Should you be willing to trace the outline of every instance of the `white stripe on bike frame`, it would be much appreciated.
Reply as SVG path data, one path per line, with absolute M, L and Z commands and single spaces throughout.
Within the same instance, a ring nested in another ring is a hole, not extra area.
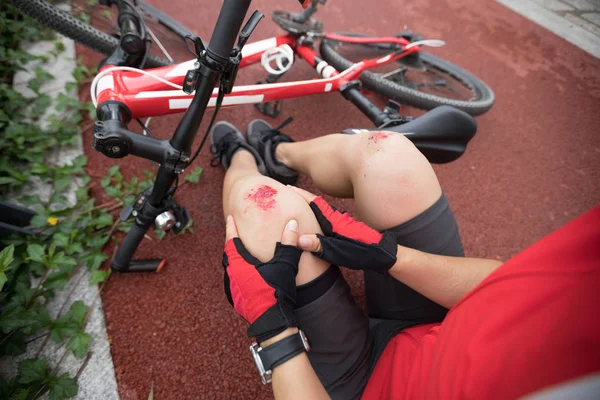
M 318 63 L 316 67 L 316 70 L 318 74 L 321 74 L 321 72 L 327 65 L 328 67 L 328 63 L 324 61 L 322 61 Z
M 112 75 L 113 74 L 107 74 L 100 78 L 100 79 L 97 84 L 96 89 L 96 94 L 98 94 L 105 90 L 109 89 L 114 90 L 114 79 Z
M 277 46 L 277 38 L 271 38 L 252 43 L 247 45 L 243 47 L 242 52 L 242 57 L 246 57 L 251 55 L 256 54 Z M 194 59 L 181 63 L 177 65 L 166 74 L 165 77 L 172 77 L 185 76 L 188 70 L 193 69 L 195 61 L 197 60 Z
M 144 92 L 140 92 L 135 95 L 135 98 L 157 98 L 170 97 L 187 96 L 191 96 L 181 90 L 167 90 L 165 91 L 156 91 Z M 214 89 L 213 94 L 217 94 L 218 89 Z
M 232 105 L 249 104 L 261 103 L 264 99 L 264 95 L 254 95 L 250 96 L 232 96 L 224 98 L 222 104 L 224 106 Z M 169 99 L 169 108 L 173 110 L 178 109 L 187 109 L 192 101 L 191 97 L 186 99 Z M 215 107 L 216 103 L 216 98 L 211 98 L 208 104 L 208 107 Z
M 330 92 L 332 88 L 332 84 L 331 83 L 327 83 L 325 86 L 325 90 L 323 91 L 327 92 Z
M 312 80 L 266 84 L 235 86 L 232 91 L 232 93 L 256 90 L 259 91 L 272 88 L 279 88 L 309 85 L 317 83 L 326 83 L 325 91 L 331 90 L 333 86 L 331 82 L 341 78 L 351 72 L 351 67 L 338 75 L 330 79 Z M 165 91 L 156 91 L 140 92 L 135 95 L 135 98 L 158 98 L 184 96 L 189 96 L 181 90 L 167 90 Z M 218 92 L 218 88 L 213 90 L 213 95 L 216 96 Z M 329 89 L 327 85 L 332 85 Z
M 277 46 L 277 40 L 274 36 L 273 38 L 271 38 L 259 41 L 245 45 L 242 49 L 242 57 L 245 57 L 256 54 Z
M 377 60 L 377 64 L 385 63 L 386 62 L 390 60 L 392 56 L 391 54 L 389 55 L 384 57 Z

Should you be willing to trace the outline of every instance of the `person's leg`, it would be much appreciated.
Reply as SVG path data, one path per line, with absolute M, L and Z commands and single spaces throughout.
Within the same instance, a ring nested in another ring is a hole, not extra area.
M 284 185 L 259 173 L 253 155 L 246 151 L 238 151 L 233 155 L 231 164 L 226 173 L 223 188 L 223 204 L 225 216 L 233 215 L 240 237 L 251 254 L 263 262 L 267 261 L 273 257 L 275 247 L 287 222 L 291 219 L 297 220 L 299 234 L 320 231 L 318 223 L 311 210 L 296 193 Z M 301 285 L 311 281 L 327 270 L 328 264 L 309 253 L 305 252 L 301 258 L 297 284 Z
M 392 230 L 396 235 L 399 244 L 428 252 L 447 255 L 462 256 L 463 252 L 457 225 L 431 165 L 412 143 L 402 135 L 389 132 L 368 132 L 355 135 L 334 134 L 302 142 L 281 142 L 275 148 L 275 158 L 285 166 L 309 176 L 317 187 L 328 194 L 341 197 L 354 197 L 359 217 L 362 221 L 379 230 Z M 434 322 L 443 319 L 447 310 L 431 301 L 390 276 L 365 272 L 365 283 L 368 313 L 371 318 L 421 322 Z
M 304 330 L 311 344 L 311 350 L 308 355 L 316 373 L 332 398 L 343 399 L 358 398 L 368 378 L 368 356 L 371 352 L 371 342 L 369 338 L 369 321 L 352 296 L 349 288 L 337 267 L 333 267 L 305 251 L 300 260 L 297 281 L 298 286 L 296 315 L 300 329 Z M 299 195 L 288 187 L 259 173 L 256 157 L 241 145 L 229 144 L 224 154 L 230 154 L 222 163 L 227 166 L 223 189 L 223 200 L 224 214 L 234 216 L 240 238 L 249 252 L 261 261 L 266 261 L 273 257 L 276 242 L 280 240 L 285 224 L 291 219 L 297 220 L 299 234 L 320 232 L 320 227 L 311 209 Z M 211 135 L 211 142 L 224 136 L 221 130 L 221 135 Z M 224 128 L 224 124 L 216 124 L 215 131 Z
M 339 134 L 329 135 L 302 142 L 282 143 L 277 146 L 275 152 L 276 158 L 286 166 L 309 176 L 318 188 L 328 194 L 339 197 L 353 197 L 361 220 L 376 229 L 385 230 L 399 225 L 420 214 L 436 202 L 440 197 L 442 192 L 435 173 L 427 160 L 409 140 L 402 135 L 388 132 L 370 132 L 353 135 Z

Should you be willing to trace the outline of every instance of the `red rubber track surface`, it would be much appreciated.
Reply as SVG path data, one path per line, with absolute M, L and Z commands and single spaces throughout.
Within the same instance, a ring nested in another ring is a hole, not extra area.
M 464 157 L 449 165 L 435 167 L 457 218 L 467 255 L 506 259 L 600 202 L 600 61 L 492 0 L 424 0 L 379 2 L 331 0 L 317 15 L 329 31 L 353 31 L 371 34 L 393 34 L 407 27 L 429 38 L 444 38 L 448 45 L 433 52 L 468 69 L 491 85 L 497 97 L 493 110 L 478 119 L 479 131 Z M 152 382 L 157 399 L 239 399 L 270 398 L 270 389 L 261 385 L 249 356 L 245 322 L 234 314 L 223 293 L 223 271 L 221 266 L 224 232 L 220 190 L 225 171 L 208 167 L 210 156 L 206 148 L 195 164 L 207 168 L 198 186 L 184 185 L 176 196 L 193 215 L 195 233 L 176 237 L 169 235 L 161 242 L 145 240 L 137 254 L 137 258 L 167 257 L 168 263 L 159 274 L 113 275 L 102 296 L 121 399 L 147 399 Z M 371 127 L 371 123 L 337 93 L 322 96 L 284 101 L 284 113 L 273 125 L 292 115 L 296 121 L 285 130 L 298 141 L 353 127 Z M 221 1 L 149 0 L 207 39 L 215 23 Z M 250 120 L 262 117 L 252 106 L 223 110 L 218 118 L 229 120 L 244 130 Z M 116 162 L 92 151 L 89 130 L 84 139 L 91 174 L 102 175 Z M 276 9 L 300 9 L 296 1 L 258 0 L 252 5 L 267 14 Z M 180 117 L 157 118 L 152 126 L 154 133 L 166 138 L 175 127 Z M 131 158 L 116 161 L 129 176 L 149 165 L 147 161 Z M 254 41 L 281 33 L 280 29 L 266 18 L 253 36 Z M 259 66 L 242 71 L 240 83 L 251 83 L 266 76 Z M 315 72 L 299 61 L 287 79 L 311 78 Z M 361 274 L 346 274 L 359 299 L 362 291 Z M 100 58 L 78 47 L 88 64 L 94 65 Z M 334 205 L 353 211 L 352 201 L 335 201 Z M 316 192 L 307 178 L 300 179 L 301 186 Z M 406 116 L 421 112 L 405 107 Z M 82 88 L 82 98 L 89 97 Z M 206 128 L 206 117 L 201 132 Z

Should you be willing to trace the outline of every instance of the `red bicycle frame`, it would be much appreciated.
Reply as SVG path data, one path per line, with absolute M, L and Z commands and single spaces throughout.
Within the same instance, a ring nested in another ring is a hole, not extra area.
M 303 59 L 314 68 L 322 79 L 318 79 L 290 82 L 239 86 L 235 86 L 232 93 L 224 97 L 222 106 L 231 106 L 260 103 L 338 91 L 344 84 L 357 79 L 364 70 L 389 63 L 421 50 L 418 45 L 408 46 L 410 42 L 404 38 L 392 37 L 353 37 L 330 33 L 323 36 L 325 38 L 352 43 L 387 43 L 401 45 L 400 49 L 381 58 L 364 60 L 353 65 L 345 71 L 340 72 L 321 59 L 309 45 L 303 44 L 298 36 L 289 34 L 263 40 L 246 45 L 242 51 L 243 57 L 240 68 L 259 62 L 264 52 L 272 48 L 287 44 Z M 96 90 L 98 104 L 108 100 L 117 100 L 129 108 L 132 118 L 150 117 L 183 112 L 187 109 L 193 97 L 151 77 L 134 71 L 119 70 L 110 65 L 106 65 L 101 69 L 101 73 L 111 68 L 115 68 L 99 79 Z M 151 74 L 177 85 L 182 85 L 187 71 L 194 68 L 195 59 L 179 64 L 146 70 Z M 216 103 L 218 89 L 214 89 L 208 108 L 213 108 Z

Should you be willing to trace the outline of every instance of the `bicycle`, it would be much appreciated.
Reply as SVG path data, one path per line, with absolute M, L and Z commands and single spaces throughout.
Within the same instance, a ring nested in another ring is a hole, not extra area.
M 259 103 L 260 112 L 274 116 L 280 112 L 282 99 L 338 91 L 374 122 L 376 128 L 402 133 L 412 141 L 432 163 L 452 162 L 463 154 L 478 126 L 470 115 L 453 107 L 441 106 L 416 119 L 399 115 L 399 105 L 392 100 L 409 94 L 414 98 L 411 104 L 427 108 L 439 105 L 439 100 L 428 94 L 415 96 L 416 89 L 385 79 L 395 74 L 370 71 L 392 64 L 406 78 L 405 71 L 428 62 L 453 67 L 446 69 L 476 89 L 477 100 L 469 101 L 441 98 L 443 102 L 456 105 L 475 114 L 487 111 L 493 103 L 493 92 L 479 79 L 443 60 L 423 55 L 422 46 L 441 46 L 443 41 L 427 40 L 408 32 L 386 37 L 370 37 L 353 34 L 323 33 L 321 24 L 310 17 L 325 0 L 299 0 L 306 9 L 300 14 L 275 11 L 272 17 L 288 34 L 247 44 L 248 39 L 264 15 L 256 10 L 241 28 L 252 0 L 225 0 L 208 45 L 171 18 L 141 1 L 132 4 L 125 0 L 104 0 L 104 4 L 118 7 L 119 39 L 101 32 L 42 0 L 11 0 L 15 6 L 61 33 L 95 50 L 108 54 L 91 85 L 92 100 L 97 107 L 97 120 L 94 126 L 94 149 L 111 158 L 121 158 L 130 154 L 160 164 L 153 186 L 140 195 L 132 206 L 122 209 L 121 219 L 136 218 L 114 258 L 110 267 L 117 272 L 159 271 L 165 263 L 164 259 L 132 260 L 134 253 L 152 224 L 166 231 L 181 232 L 189 221 L 189 213 L 174 200 L 179 174 L 194 161 L 202 149 L 220 107 Z M 195 56 L 192 60 L 176 64 L 149 53 L 151 36 L 156 39 L 156 34 L 147 26 L 142 14 L 149 15 L 178 36 L 185 36 L 187 48 Z M 180 113 L 184 114 L 172 137 L 165 140 L 154 139 L 139 118 Z M 299 56 L 315 69 L 321 79 L 280 83 L 276 82 L 292 67 L 295 56 Z M 234 86 L 239 69 L 260 61 L 270 74 L 256 85 Z M 192 145 L 205 112 L 208 108 L 216 108 L 209 126 L 197 150 L 192 154 Z M 383 110 L 371 102 L 361 91 L 363 86 L 391 98 Z M 347 59 L 344 46 L 376 53 L 376 57 L 363 59 L 355 63 Z M 129 131 L 126 125 L 134 118 L 142 125 L 144 135 Z M 320 38 L 320 57 L 313 49 Z M 347 129 L 344 133 L 355 133 L 364 129 Z M 434 81 L 432 87 L 441 86 Z

